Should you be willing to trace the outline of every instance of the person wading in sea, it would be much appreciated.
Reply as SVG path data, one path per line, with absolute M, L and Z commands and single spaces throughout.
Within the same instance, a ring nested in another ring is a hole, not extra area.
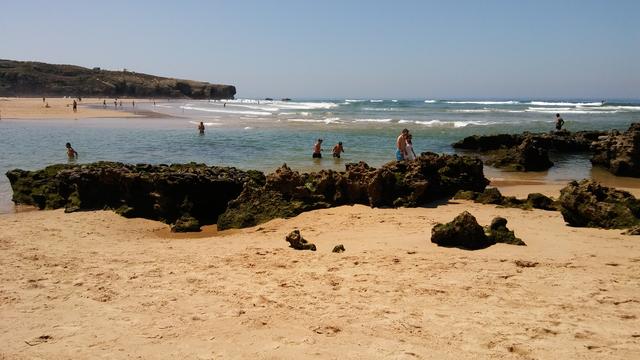
M 318 139 L 314 145 L 313 150 L 312 158 L 321 158 L 322 156 L 321 151 L 322 153 L 322 149 L 321 146 L 323 141 L 322 139 Z
M 406 140 L 409 130 L 405 128 L 398 137 L 396 143 L 397 147 L 396 154 L 396 159 L 397 161 L 401 161 L 405 159 L 407 157 Z
M 559 131 L 561 130 L 563 125 L 564 125 L 564 120 L 560 116 L 559 112 L 557 115 L 556 113 L 556 120 L 555 127 L 557 131 Z

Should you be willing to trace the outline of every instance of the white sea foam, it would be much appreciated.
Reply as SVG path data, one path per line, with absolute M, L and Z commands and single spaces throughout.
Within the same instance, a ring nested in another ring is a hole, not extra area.
M 513 101 L 448 101 L 445 103 L 452 104 L 469 104 L 488 105 L 513 105 L 521 103 L 519 101 L 515 101 L 511 100 Z
M 340 118 L 327 118 L 325 119 L 287 119 L 287 121 L 292 122 L 313 123 L 324 123 L 326 124 L 339 123 Z
M 540 106 L 602 106 L 604 102 L 554 102 L 536 101 L 532 101 L 528 103 L 525 103 L 529 105 Z
M 245 130 L 250 130 L 254 128 L 252 127 L 248 126 L 243 128 Z
M 439 100 L 426 100 L 423 102 L 428 103 L 435 103 Z
M 392 101 L 392 102 L 396 103 L 399 101 L 395 99 L 394 99 L 390 101 Z
M 247 115 L 254 115 L 267 116 L 273 114 L 269 112 L 253 111 L 242 111 L 225 109 L 217 108 L 204 108 L 192 106 L 181 106 L 180 108 L 187 110 L 191 110 L 207 112 L 222 113 L 230 114 Z
M 384 101 L 385 100 L 379 100 L 375 99 L 377 100 L 370 100 L 371 103 L 380 103 Z
M 383 123 L 387 123 L 392 121 L 392 119 L 388 118 L 390 119 L 355 119 L 354 122 L 368 122 Z
M 369 111 L 393 111 L 396 109 L 392 108 L 381 108 L 365 107 L 366 108 L 362 108 L 362 110 Z
M 276 111 L 284 109 L 287 110 L 303 110 L 326 109 L 337 107 L 338 104 L 331 102 L 308 102 L 286 101 L 271 100 L 267 101 L 263 100 L 245 99 L 235 99 L 223 101 L 228 106 L 236 106 L 269 111 Z M 219 105 L 219 102 L 214 103 Z
M 410 123 L 414 123 L 414 121 L 412 120 L 406 120 L 402 119 L 398 121 L 399 124 Z
M 346 99 L 345 102 L 348 103 L 354 103 L 363 102 L 367 100 L 355 99 Z
M 222 123 L 212 122 L 204 122 L 202 123 L 206 126 L 218 126 L 222 125 Z M 190 121 L 188 122 L 195 125 L 199 125 L 199 122 L 195 121 Z

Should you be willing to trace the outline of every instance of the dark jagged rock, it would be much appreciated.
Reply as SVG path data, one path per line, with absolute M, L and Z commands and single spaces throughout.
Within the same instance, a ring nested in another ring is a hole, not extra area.
M 495 243 L 488 239 L 482 227 L 477 222 L 476 217 L 465 211 L 457 216 L 453 221 L 445 224 L 437 224 L 432 228 L 431 241 L 439 246 L 450 247 L 457 247 L 472 250 L 482 249 L 490 246 Z
M 332 251 L 334 253 L 341 253 L 345 251 L 346 251 L 344 246 L 341 244 L 339 244 L 334 247 Z
M 19 204 L 35 205 L 42 209 L 64 208 L 69 212 L 84 210 L 111 209 L 125 217 L 141 217 L 163 221 L 174 225 L 175 231 L 189 231 L 200 225 L 217 224 L 220 230 L 252 226 L 276 218 L 288 218 L 305 211 L 349 204 L 361 204 L 378 207 L 421 206 L 438 199 L 449 198 L 459 190 L 482 191 L 489 182 L 483 175 L 482 163 L 479 159 L 465 156 L 424 153 L 413 161 L 392 162 L 375 169 L 362 162 L 347 164 L 345 172 L 329 170 L 302 174 L 284 165 L 268 176 L 256 171 L 242 171 L 234 168 L 216 167 L 195 164 L 177 165 L 135 165 L 107 162 L 82 165 L 54 165 L 38 171 L 13 170 L 6 173 L 14 190 L 14 201 Z
M 518 199 L 512 196 L 504 197 L 497 188 L 486 188 L 483 192 L 465 191 L 460 191 L 454 195 L 454 199 L 467 200 L 471 200 L 477 203 L 498 205 L 504 207 L 519 208 L 527 210 L 534 208 L 539 209 L 553 211 L 557 210 L 557 206 L 554 200 L 542 194 L 536 193 L 529 194 L 526 200 L 522 199 Z
M 66 208 L 67 212 L 83 210 L 112 209 L 125 217 L 140 217 L 163 221 L 174 225 L 175 231 L 191 231 L 200 225 L 215 224 L 219 215 L 226 210 L 228 202 L 240 194 L 245 183 L 250 182 L 264 183 L 264 174 L 254 171 L 242 171 L 234 168 L 212 167 L 200 164 L 170 165 L 136 165 L 108 162 L 100 162 L 86 165 L 55 165 L 36 171 L 11 170 L 7 174 L 13 189 L 13 200 L 18 204 L 34 205 L 41 209 Z
M 316 247 L 315 244 L 310 243 L 301 236 L 300 231 L 296 229 L 286 236 L 285 240 L 289 243 L 291 248 L 298 250 L 307 250 L 316 251 Z
M 185 214 L 176 221 L 171 227 L 171 232 L 200 232 L 200 224 L 198 220 L 192 217 L 187 214 Z
M 532 208 L 547 210 L 552 211 L 556 210 L 556 206 L 551 198 L 539 193 L 532 193 L 528 194 L 526 202 L 531 205 Z
M 596 182 L 586 179 L 579 182 L 573 181 L 563 188 L 559 199 L 560 209 L 565 221 L 571 226 L 584 227 L 617 228 L 629 228 L 640 224 L 640 201 L 628 192 L 603 186 Z
M 591 148 L 593 152 L 591 160 L 592 164 L 604 166 L 612 173 L 619 176 L 640 177 L 640 123 L 634 123 L 623 133 L 616 131 L 612 131 L 601 139 L 593 143 Z
M 500 192 L 497 188 L 487 188 L 482 192 L 478 194 L 473 200 L 480 203 L 485 204 L 494 204 L 499 205 L 504 202 L 504 198 Z
M 36 95 L 41 96 L 98 96 L 117 97 L 121 96 L 130 97 L 171 97 L 205 99 L 233 99 L 236 93 L 235 87 L 230 85 L 220 85 L 197 81 L 161 77 L 129 71 L 114 71 L 102 70 L 98 68 L 90 69 L 78 66 L 4 60 L 0 60 L 0 96 Z
M 525 137 L 520 145 L 511 148 L 499 150 L 492 153 L 486 161 L 487 164 L 513 171 L 541 171 L 546 170 L 554 165 L 549 158 L 547 149 L 541 146 L 539 142 L 531 137 Z
M 571 132 L 564 130 L 545 133 L 535 133 L 525 132 L 521 134 L 508 134 L 486 135 L 481 136 L 475 135 L 467 137 L 453 144 L 453 148 L 479 151 L 481 152 L 502 149 L 514 148 L 521 145 L 523 141 L 527 138 L 537 142 L 539 146 L 545 149 L 564 153 L 569 152 L 584 152 L 590 150 L 591 143 L 608 132 L 602 131 L 585 131 Z
M 486 235 L 490 242 L 510 244 L 513 245 L 526 246 L 526 244 L 520 239 L 516 237 L 513 231 L 507 228 L 507 219 L 500 217 L 495 217 L 492 221 L 489 227 L 487 227 L 485 231 Z
M 364 162 L 347 164 L 344 172 L 327 170 L 311 173 L 299 173 L 290 169 L 286 164 L 267 176 L 265 186 L 247 186 L 239 198 L 229 203 L 227 210 L 219 218 L 218 229 L 236 228 L 256 225 L 274 218 L 294 216 L 304 211 L 348 204 L 360 204 L 378 207 L 420 206 L 435 200 L 450 197 L 460 190 L 482 191 L 489 181 L 483 175 L 481 160 L 475 158 L 453 155 L 440 155 L 432 153 L 424 153 L 413 161 L 391 162 L 377 169 L 370 167 Z
M 465 211 L 457 216 L 453 221 L 445 224 L 436 224 L 432 229 L 431 241 L 441 246 L 448 247 L 456 247 L 471 250 L 476 250 L 485 248 L 497 243 L 502 243 L 522 246 L 526 245 L 523 241 L 515 236 L 513 231 L 509 230 L 506 226 L 507 220 L 501 217 L 497 217 L 493 219 L 490 225 L 484 228 L 478 224 L 474 216 Z

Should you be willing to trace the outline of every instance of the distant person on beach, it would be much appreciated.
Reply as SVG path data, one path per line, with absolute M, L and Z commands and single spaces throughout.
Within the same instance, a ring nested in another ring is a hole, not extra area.
M 204 122 L 200 122 L 198 126 L 198 129 L 200 134 L 204 134 L 205 132 L 205 127 L 203 123 Z
M 323 141 L 322 139 L 318 139 L 314 145 L 313 150 L 312 158 L 320 158 L 322 157 L 321 152 L 323 151 L 321 147 Z
M 114 107 L 117 108 L 117 99 L 115 99 L 114 102 Z
M 103 100 L 103 108 L 106 108 L 107 104 L 106 106 L 106 100 Z
M 44 104 L 45 102 L 45 97 L 42 98 L 43 102 Z
M 132 107 L 135 107 L 135 102 L 136 101 L 132 100 Z
M 122 107 L 123 105 L 122 100 L 119 101 L 119 106 Z
M 69 159 L 75 159 L 79 156 L 78 155 L 77 151 L 74 150 L 69 142 L 66 143 L 67 154 Z
M 344 153 L 344 150 L 342 142 L 338 142 L 333 148 L 333 157 L 335 158 L 339 158 L 341 157 L 341 153 Z
M 555 127 L 557 131 L 559 131 L 561 130 L 563 125 L 564 125 L 564 121 L 560 115 L 559 113 L 557 114 L 556 115 L 556 120 Z
M 223 107 L 226 107 L 226 101 L 223 105 Z
M 73 108 L 73 112 L 77 112 L 77 104 L 76 100 L 73 100 L 73 105 L 72 103 Z
M 397 161 L 401 161 L 405 159 L 407 155 L 407 151 L 406 147 L 407 143 L 406 140 L 408 133 L 409 135 L 409 130 L 405 128 L 405 130 L 404 128 L 399 136 L 398 135 L 396 146 L 397 146 L 396 155 L 396 159 Z
M 417 156 L 416 155 L 413 149 L 412 138 L 412 134 L 408 133 L 406 137 L 406 152 L 407 156 L 404 158 L 407 160 L 415 160 Z

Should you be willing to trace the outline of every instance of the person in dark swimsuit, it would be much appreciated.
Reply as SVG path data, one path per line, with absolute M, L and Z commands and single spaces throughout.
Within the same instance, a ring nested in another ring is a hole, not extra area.
M 343 142 L 337 142 L 339 143 L 335 145 L 332 152 L 334 158 L 339 158 L 341 157 L 341 153 L 344 153 L 344 149 L 342 143 Z
M 559 131 L 561 130 L 563 125 L 564 125 L 564 120 L 560 116 L 559 112 L 557 115 L 556 113 L 556 122 L 555 126 L 557 131 Z
M 200 134 L 204 134 L 205 132 L 205 127 L 203 123 L 204 122 L 200 122 L 198 126 L 198 129 Z
M 312 158 L 320 158 L 323 156 L 321 155 L 322 149 L 321 147 L 323 139 L 322 141 L 322 139 L 318 139 L 314 145 L 313 151 Z

